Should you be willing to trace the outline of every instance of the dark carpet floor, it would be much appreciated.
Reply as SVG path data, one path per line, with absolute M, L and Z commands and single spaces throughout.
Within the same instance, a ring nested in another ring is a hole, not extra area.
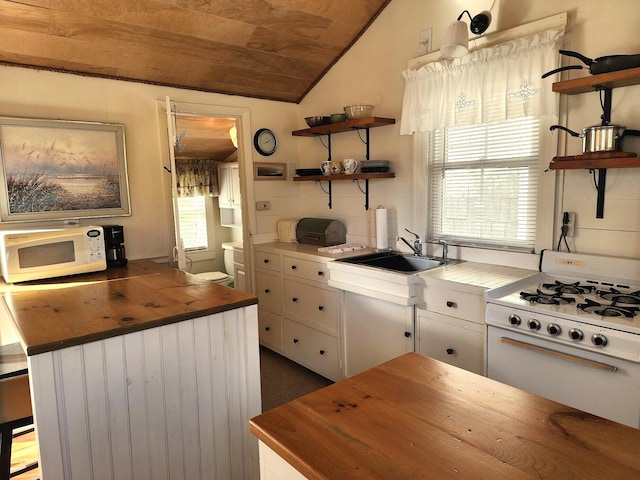
M 267 411 L 301 396 L 332 384 L 332 381 L 315 373 L 296 363 L 268 349 L 260 346 L 261 377 L 262 411 Z

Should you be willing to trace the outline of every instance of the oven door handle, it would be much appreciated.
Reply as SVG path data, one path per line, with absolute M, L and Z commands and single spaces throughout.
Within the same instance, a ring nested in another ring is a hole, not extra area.
M 500 341 L 507 344 L 532 351 L 538 353 L 548 355 L 568 361 L 580 364 L 589 367 L 609 371 L 613 373 L 618 371 L 618 367 L 598 362 L 572 355 L 560 352 L 543 347 L 512 339 L 511 338 L 501 337 Z

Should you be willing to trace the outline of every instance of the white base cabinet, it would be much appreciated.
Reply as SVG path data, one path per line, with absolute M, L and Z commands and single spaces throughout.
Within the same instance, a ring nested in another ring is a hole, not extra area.
M 345 291 L 344 296 L 343 314 L 345 357 L 345 365 L 344 372 L 346 377 L 352 376 L 406 353 L 414 351 L 414 306 L 400 305 L 368 296 Z
M 327 285 L 327 260 L 323 257 L 284 251 L 258 245 L 256 249 L 255 260 L 257 294 L 258 298 L 259 334 L 261 344 L 279 353 L 327 378 L 338 381 L 342 378 L 340 355 L 340 310 L 337 290 Z

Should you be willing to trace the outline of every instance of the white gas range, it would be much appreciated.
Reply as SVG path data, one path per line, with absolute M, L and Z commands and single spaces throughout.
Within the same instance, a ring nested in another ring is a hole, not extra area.
M 541 253 L 540 274 L 486 292 L 487 356 L 487 376 L 500 381 L 602 417 L 640 428 L 640 260 L 559 252 L 546 250 Z

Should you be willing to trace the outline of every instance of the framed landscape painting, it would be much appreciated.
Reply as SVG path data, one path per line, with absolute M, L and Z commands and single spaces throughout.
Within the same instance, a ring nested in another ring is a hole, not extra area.
M 1 167 L 0 176 L 2 191 L 0 198 L 0 222 L 14 222 L 120 216 L 131 215 L 125 149 L 124 125 L 93 122 L 0 117 L 0 147 Z

